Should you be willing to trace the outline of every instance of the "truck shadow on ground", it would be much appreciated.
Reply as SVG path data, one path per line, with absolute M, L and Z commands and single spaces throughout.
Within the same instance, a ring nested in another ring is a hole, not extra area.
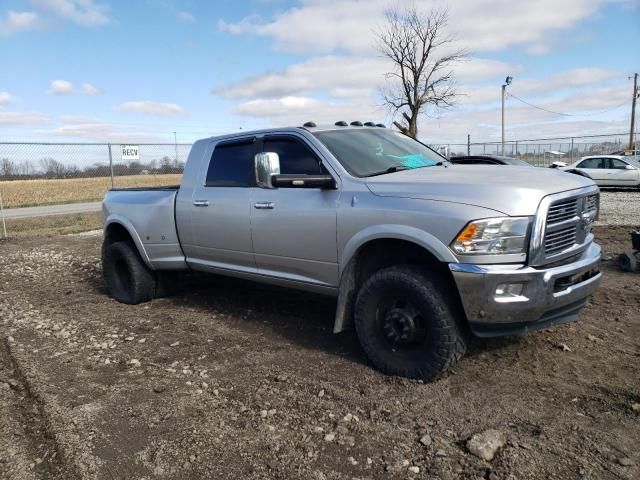
M 172 303 L 197 309 L 206 314 L 217 311 L 229 317 L 227 321 L 235 327 L 250 332 L 263 333 L 265 329 L 280 337 L 303 348 L 314 349 L 341 356 L 354 362 L 370 365 L 360 345 L 354 329 L 338 334 L 332 334 L 337 300 L 331 297 L 243 280 L 212 275 L 192 274 L 185 276 L 178 291 L 170 299 Z M 491 339 L 473 338 L 469 338 L 467 353 L 469 357 L 498 350 L 520 342 L 520 337 L 507 337 Z

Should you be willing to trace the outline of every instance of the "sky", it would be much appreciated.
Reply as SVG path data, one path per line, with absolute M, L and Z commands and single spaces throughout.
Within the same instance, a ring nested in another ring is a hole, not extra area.
M 384 11 L 393 6 L 415 5 L 420 11 L 448 7 L 449 17 L 448 34 L 455 35 L 456 45 L 469 51 L 468 58 L 454 66 L 458 94 L 455 107 L 420 117 L 418 137 L 430 143 L 458 142 L 499 140 L 501 86 L 507 74 L 514 77 L 506 92 L 541 108 L 534 108 L 507 95 L 505 128 L 507 140 L 629 132 L 633 72 L 640 72 L 640 0 L 458 0 L 454 1 L 350 0 L 248 0 L 235 2 L 195 0 L 0 0 L 0 141 L 107 142 L 174 142 L 189 142 L 212 135 L 266 127 L 300 125 L 310 119 L 318 123 L 359 120 L 391 123 L 394 117 L 384 106 L 380 92 L 394 67 L 376 50 L 375 37 L 384 24 Z

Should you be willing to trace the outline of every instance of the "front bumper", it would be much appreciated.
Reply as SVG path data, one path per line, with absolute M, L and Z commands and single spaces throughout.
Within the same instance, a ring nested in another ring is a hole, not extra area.
M 588 296 L 596 289 L 602 278 L 599 268 L 601 249 L 597 244 L 593 243 L 573 262 L 561 266 L 536 268 L 524 266 L 506 265 L 485 265 L 461 263 L 450 263 L 449 267 L 454 277 L 471 330 L 476 336 L 487 337 L 509 335 L 545 328 L 554 325 L 575 321 Z M 502 296 L 495 292 L 500 285 L 521 284 L 523 289 L 518 295 Z

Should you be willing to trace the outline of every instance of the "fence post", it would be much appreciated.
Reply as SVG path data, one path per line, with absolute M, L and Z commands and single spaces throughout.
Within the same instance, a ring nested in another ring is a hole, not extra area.
M 570 163 L 573 163 L 573 157 L 574 141 L 574 137 L 571 137 L 571 142 L 570 159 Z
M 467 155 L 471 156 L 470 155 L 470 134 L 468 134 L 467 143 Z
M 8 238 L 7 236 L 6 225 L 5 221 L 3 204 L 2 195 L 0 191 L 0 216 L 2 220 L 3 236 L 4 239 Z
M 514 158 L 518 159 L 518 143 L 516 140 L 515 145 L 515 147 Z
M 113 190 L 114 186 L 114 173 L 113 169 L 112 152 L 111 144 L 109 142 L 108 147 L 109 161 L 110 167 L 111 183 L 111 187 Z

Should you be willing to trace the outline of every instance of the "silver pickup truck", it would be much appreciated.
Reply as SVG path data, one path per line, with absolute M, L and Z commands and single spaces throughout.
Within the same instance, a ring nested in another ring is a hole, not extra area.
M 553 170 L 523 167 L 455 166 L 423 144 L 380 125 L 339 122 L 328 127 L 306 126 L 239 133 L 196 141 L 190 152 L 180 186 L 150 189 L 112 189 L 103 201 L 104 224 L 103 269 L 108 292 L 118 301 L 135 305 L 165 293 L 173 272 L 192 270 L 227 275 L 337 296 L 335 333 L 355 327 L 360 343 L 373 364 L 386 373 L 430 380 L 452 366 L 465 353 L 465 340 L 471 334 L 482 337 L 516 334 L 574 321 L 601 279 L 599 249 L 590 230 L 598 215 L 599 189 L 590 179 Z

